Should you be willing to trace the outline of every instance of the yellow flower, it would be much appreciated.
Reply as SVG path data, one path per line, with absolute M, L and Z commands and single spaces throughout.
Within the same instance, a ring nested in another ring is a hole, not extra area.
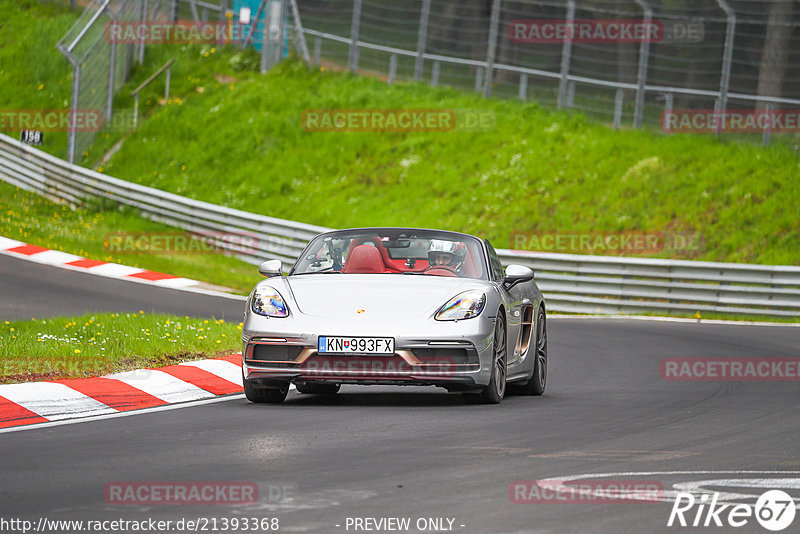
M 103 169 L 104 170 L 102 166 L 98 166 L 97 168 L 97 172 L 102 173 L 103 173 Z
M 43 83 L 40 83 L 37 88 L 37 90 L 41 91 L 43 89 L 44 85 Z
M 10 327 L 10 331 L 12 332 L 16 330 L 12 327 L 11 329 Z
M 144 313 L 142 309 L 141 311 L 140 309 L 139 314 L 143 314 Z
M 208 320 L 204 320 L 203 322 L 204 324 L 208 324 Z
M 181 168 L 181 170 L 185 171 L 186 169 L 186 165 L 182 165 Z
M 77 354 L 81 353 L 81 350 L 79 349 L 75 349 L 74 353 Z

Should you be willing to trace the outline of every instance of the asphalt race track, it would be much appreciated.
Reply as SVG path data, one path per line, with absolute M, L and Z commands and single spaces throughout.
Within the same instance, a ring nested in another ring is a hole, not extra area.
M 238 394 L 217 402 L 164 411 L 0 434 L 0 517 L 32 520 L 173 520 L 206 518 L 209 533 L 212 519 L 279 518 L 279 532 L 391 532 L 363 519 L 410 518 L 409 532 L 534 533 L 767 532 L 752 517 L 744 527 L 666 527 L 673 502 L 510 502 L 509 487 L 514 481 L 602 474 L 605 480 L 652 481 L 666 489 L 701 486 L 727 492 L 731 501 L 754 504 L 753 496 L 772 488 L 782 489 L 797 499 L 800 491 L 800 389 L 797 382 L 700 382 L 662 380 L 659 363 L 666 357 L 799 357 L 800 328 L 643 321 L 552 318 L 548 322 L 550 362 L 547 393 L 542 398 L 510 396 L 499 406 L 473 405 L 435 388 L 347 387 L 331 399 L 291 391 L 285 404 L 274 406 L 252 405 Z M 235 301 L 146 286 L 0 258 L 0 318 L 35 317 L 98 310 L 153 310 L 196 315 L 239 317 L 241 304 Z M 122 481 L 151 482 L 222 481 L 255 482 L 260 489 L 256 505 L 120 505 L 105 502 L 104 487 Z M 798 532 L 799 516 L 788 531 Z

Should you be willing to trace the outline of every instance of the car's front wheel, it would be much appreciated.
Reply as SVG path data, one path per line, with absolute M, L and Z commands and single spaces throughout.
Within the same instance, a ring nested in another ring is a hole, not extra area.
M 506 387 L 507 365 L 506 337 L 505 320 L 501 311 L 499 312 L 495 323 L 494 340 L 493 344 L 494 350 L 492 369 L 489 384 L 483 389 L 479 395 L 480 402 L 487 404 L 499 404 L 505 395 Z
M 276 388 L 261 388 L 257 387 L 249 380 L 244 380 L 244 392 L 246 397 L 250 402 L 257 403 L 280 403 L 284 401 L 288 393 L 289 387 L 288 383 Z

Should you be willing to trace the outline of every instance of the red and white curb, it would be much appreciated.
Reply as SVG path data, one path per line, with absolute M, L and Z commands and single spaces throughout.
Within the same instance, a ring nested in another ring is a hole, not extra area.
M 179 403 L 213 398 L 218 396 L 242 392 L 241 354 L 235 354 L 223 358 L 193 361 L 156 369 L 142 369 L 99 377 L 0 385 L 0 428 L 4 428 L 118 413 Z
M 59 251 L 28 244 L 23 242 L 0 236 L 0 253 L 23 258 L 45 264 L 89 273 L 108 277 L 155 284 L 161 286 L 180 289 L 191 289 L 209 285 L 198 281 L 130 266 L 90 259 Z

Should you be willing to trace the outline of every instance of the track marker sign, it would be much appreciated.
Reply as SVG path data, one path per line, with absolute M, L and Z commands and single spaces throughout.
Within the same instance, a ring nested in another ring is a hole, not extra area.
M 43 132 L 35 130 L 21 130 L 20 137 L 20 142 L 33 146 L 42 146 L 43 140 Z

